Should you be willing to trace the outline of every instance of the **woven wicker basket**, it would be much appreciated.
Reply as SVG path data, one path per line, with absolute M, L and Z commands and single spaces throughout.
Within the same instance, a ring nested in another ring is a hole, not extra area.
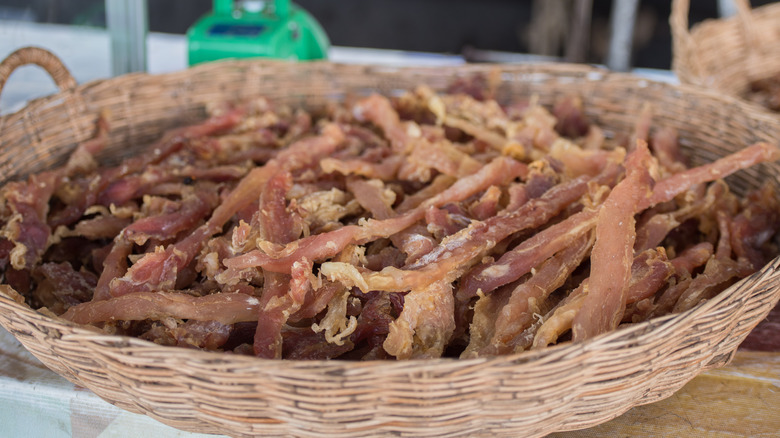
M 670 22 L 673 39 L 673 53 L 672 68 L 682 83 L 696 85 L 714 89 L 731 96 L 741 97 L 749 90 L 751 82 L 780 74 L 780 2 L 752 9 L 748 0 L 734 0 L 738 8 L 738 15 L 727 19 L 712 19 L 699 23 L 689 30 L 689 0 L 673 0 Z
M 391 434 L 405 436 L 539 436 L 551 432 L 589 427 L 616 417 L 632 407 L 666 398 L 703 370 L 728 363 L 740 342 L 780 299 L 780 261 L 779 257 L 763 269 L 693 310 L 624 328 L 580 344 L 566 344 L 539 351 L 497 358 L 421 360 L 392 362 L 278 361 L 160 346 L 136 339 L 100 334 L 43 315 L 7 297 L 0 288 L 0 322 L 49 368 L 125 410 L 144 414 L 182 430 L 235 435 L 352 436 Z M 626 75 L 574 65 L 466 66 L 454 68 L 396 68 L 318 63 L 294 64 L 252 61 L 220 62 L 165 75 L 133 74 L 76 86 L 52 58 L 36 57 L 36 51 L 20 53 L 12 66 L 32 61 L 52 72 L 63 91 L 32 102 L 19 112 L 0 118 L 0 177 L 3 181 L 56 164 L 80 141 L 90 138 L 99 110 L 109 110 L 112 133 L 106 159 L 114 161 L 168 128 L 203 116 L 206 102 L 260 95 L 311 107 L 354 93 L 392 93 L 426 83 L 439 90 L 457 76 L 500 69 L 502 75 L 501 96 L 537 96 L 547 105 L 562 94 L 579 94 L 585 99 L 587 115 L 609 133 L 630 131 L 645 101 L 655 104 L 655 125 L 677 127 L 683 144 L 695 163 L 707 162 L 757 140 L 780 139 L 780 122 L 738 101 L 696 88 L 677 87 Z M 776 162 L 755 167 L 729 178 L 737 193 L 767 180 L 780 184 L 780 167 Z M 6 78 L 10 69 L 0 65 L 0 78 Z

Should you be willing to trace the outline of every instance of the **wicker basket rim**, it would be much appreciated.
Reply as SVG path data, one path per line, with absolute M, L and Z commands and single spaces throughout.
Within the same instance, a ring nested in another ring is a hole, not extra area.
M 695 85 L 680 83 L 671 83 L 650 78 L 645 78 L 633 73 L 616 72 L 599 65 L 547 62 L 520 64 L 485 63 L 443 67 L 425 66 L 395 66 L 364 64 L 341 63 L 324 60 L 316 60 L 301 63 L 306 69 L 315 70 L 331 68 L 336 69 L 351 69 L 360 70 L 365 73 L 436 72 L 443 69 L 465 75 L 470 73 L 500 70 L 502 74 L 530 74 L 532 82 L 537 74 L 542 76 L 559 72 L 583 74 L 588 81 L 611 81 L 632 83 L 641 88 L 650 86 L 674 88 L 679 89 L 681 93 L 694 95 L 721 100 L 725 99 L 731 104 L 742 105 L 746 108 L 755 109 L 754 105 L 749 104 L 738 98 Z M 288 61 L 247 59 L 234 59 L 203 63 L 180 71 L 158 74 L 143 72 L 128 73 L 120 77 L 125 80 L 164 76 L 193 74 L 217 67 L 224 69 L 239 68 L 246 66 L 270 67 L 286 64 Z M 16 111 L 6 114 L 0 114 L 0 126 L 8 119 L 72 95 L 78 95 L 92 88 L 100 87 L 119 78 L 108 78 L 94 79 L 81 84 L 70 85 L 65 83 L 59 92 L 32 99 L 23 107 Z M 750 115 L 772 121 L 772 116 L 764 111 L 758 112 Z M 2 93 L 3 71 L 0 69 L 0 93 Z
M 643 333 L 649 329 L 656 330 L 661 328 L 670 329 L 696 319 L 699 315 L 708 313 L 743 285 L 780 268 L 780 255 L 760 270 L 734 284 L 711 299 L 682 313 L 666 315 L 636 324 L 622 325 L 617 329 L 590 339 L 578 344 L 568 342 L 550 346 L 540 350 L 532 350 L 500 356 L 463 359 L 455 358 L 423 359 L 411 359 L 403 361 L 411 366 L 429 364 L 436 361 L 443 362 L 456 362 L 468 366 L 490 361 L 515 361 L 530 362 L 548 355 L 590 350 L 594 344 L 606 344 L 615 339 L 630 336 L 636 332 Z M 65 326 L 74 333 L 62 337 L 85 337 L 116 345 L 160 348 L 161 346 L 152 342 L 128 336 L 105 334 L 82 327 L 70 321 L 42 314 L 25 304 L 19 303 L 0 288 L 0 301 L 5 302 L 0 308 L 0 312 L 6 307 L 51 320 L 56 325 Z M 272 366 L 281 363 L 291 362 L 287 360 L 272 360 L 240 355 L 229 355 L 219 352 L 184 349 L 179 347 L 163 347 L 182 354 L 212 362 L 217 361 L 244 361 L 251 364 L 263 364 Z M 294 362 L 311 364 L 315 366 L 338 363 L 343 364 L 345 368 L 363 368 L 367 363 L 380 364 L 395 364 L 400 363 L 395 361 L 379 360 L 359 362 L 334 360 L 307 360 Z M 776 292 L 780 299 L 780 288 Z

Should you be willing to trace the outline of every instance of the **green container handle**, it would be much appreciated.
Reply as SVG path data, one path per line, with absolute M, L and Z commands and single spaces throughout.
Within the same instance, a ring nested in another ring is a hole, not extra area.
M 213 8 L 214 14 L 232 16 L 235 9 L 236 0 L 214 0 Z M 288 17 L 290 13 L 290 0 L 274 0 L 273 7 L 274 14 L 280 19 L 284 19 Z

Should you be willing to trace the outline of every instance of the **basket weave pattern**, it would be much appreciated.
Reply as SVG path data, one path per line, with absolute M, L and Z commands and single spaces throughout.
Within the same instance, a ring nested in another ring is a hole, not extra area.
M 390 434 L 405 436 L 540 436 L 551 432 L 589 427 L 614 418 L 634 406 L 666 398 L 701 371 L 728 363 L 740 342 L 780 299 L 780 263 L 780 258 L 692 311 L 626 327 L 580 344 L 565 344 L 542 350 L 495 358 L 418 360 L 398 362 L 275 361 L 162 346 L 132 338 L 105 335 L 43 315 L 13 300 L 0 287 L 0 322 L 49 368 L 118 406 L 184 430 L 234 435 L 352 436 Z M 654 103 L 654 125 L 678 128 L 683 147 L 699 165 L 754 142 L 780 139 L 780 122 L 740 101 L 695 88 L 670 86 L 622 74 L 573 65 L 469 66 L 454 68 L 398 68 L 338 65 L 329 63 L 292 64 L 250 61 L 236 61 L 202 65 L 186 71 L 154 76 L 139 73 L 77 86 L 65 84 L 59 94 L 33 101 L 23 111 L 0 118 L 0 183 L 62 162 L 77 143 L 91 137 L 99 111 L 108 110 L 112 131 L 104 162 L 116 162 L 168 128 L 202 118 L 206 103 L 264 95 L 288 104 L 317 108 L 331 100 L 378 91 L 389 95 L 424 83 L 441 91 L 454 77 L 500 69 L 503 81 L 498 96 L 537 96 L 546 105 L 565 93 L 582 95 L 587 116 L 609 134 L 630 131 L 645 101 Z M 771 180 L 780 188 L 780 167 L 776 163 L 757 166 L 728 179 L 737 193 Z
M 673 39 L 673 53 L 672 68 L 682 83 L 697 85 L 713 89 L 731 96 L 741 97 L 750 87 L 751 82 L 780 74 L 780 3 L 771 4 L 752 9 L 748 0 L 734 0 L 738 8 L 738 15 L 727 19 L 710 19 L 696 25 L 689 30 L 689 0 L 673 0 L 670 21 Z

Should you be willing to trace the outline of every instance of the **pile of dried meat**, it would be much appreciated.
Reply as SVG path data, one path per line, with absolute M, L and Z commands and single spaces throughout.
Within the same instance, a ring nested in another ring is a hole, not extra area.
M 288 359 L 358 359 L 468 357 L 513 353 L 569 340 L 579 342 L 629 323 L 691 308 L 765 265 L 778 251 L 777 228 L 780 221 L 780 200 L 769 184 L 740 200 L 720 178 L 757 163 L 780 159 L 780 149 L 761 142 L 705 166 L 690 168 L 679 149 L 675 131 L 661 127 L 651 130 L 652 108 L 646 108 L 633 131 L 611 139 L 585 117 L 580 99 L 565 96 L 552 108 L 542 107 L 533 99 L 498 105 L 489 80 L 478 78 L 455 84 L 448 93 L 437 94 L 424 86 L 393 100 L 376 94 L 310 113 L 262 99 L 215 107 L 206 122 L 169 131 L 137 156 L 115 167 L 100 166 L 94 159 L 109 138 L 109 122 L 101 118 L 95 138 L 78 146 L 64 166 L 7 184 L 2 190 L 0 265 L 4 281 L 36 309 L 110 333 L 134 336 L 161 344 Z

